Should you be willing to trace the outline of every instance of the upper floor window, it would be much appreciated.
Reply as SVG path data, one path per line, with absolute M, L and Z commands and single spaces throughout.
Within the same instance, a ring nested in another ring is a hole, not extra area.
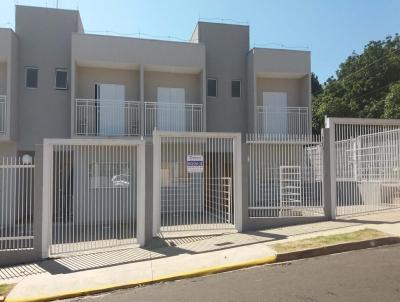
M 217 97 L 217 80 L 212 78 L 208 78 L 207 83 L 207 96 L 210 97 Z
M 241 81 L 239 80 L 232 80 L 231 85 L 231 96 L 234 98 L 240 98 L 241 96 Z
M 38 75 L 39 69 L 35 67 L 26 67 L 25 88 L 38 88 Z
M 55 89 L 60 90 L 67 90 L 68 88 L 68 70 L 59 68 L 60 69 L 56 69 L 55 82 Z

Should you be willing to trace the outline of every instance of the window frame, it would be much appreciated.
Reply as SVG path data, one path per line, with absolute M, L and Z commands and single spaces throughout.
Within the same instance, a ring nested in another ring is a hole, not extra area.
M 206 94 L 208 98 L 214 98 L 214 99 L 218 97 L 218 79 L 213 77 L 208 77 L 207 80 L 207 87 L 206 87 L 207 89 Z M 208 81 L 210 80 L 214 80 L 216 84 L 215 89 L 215 96 L 209 96 Z
M 240 79 L 234 79 L 232 80 L 231 81 L 231 98 L 238 99 L 242 97 L 242 84 L 241 86 L 242 80 Z M 239 96 L 233 96 L 233 82 L 239 82 Z
M 54 89 L 57 90 L 68 90 L 69 88 L 69 70 L 66 68 L 56 68 L 55 70 Z M 66 87 L 57 87 L 57 72 L 60 72 L 58 71 L 62 72 L 66 72 L 67 76 L 66 83 Z
M 38 89 L 39 85 L 39 68 L 35 66 L 25 66 L 25 81 L 24 85 L 26 89 Z M 36 70 L 37 72 L 37 76 L 36 87 L 30 87 L 26 84 L 28 84 L 28 70 Z

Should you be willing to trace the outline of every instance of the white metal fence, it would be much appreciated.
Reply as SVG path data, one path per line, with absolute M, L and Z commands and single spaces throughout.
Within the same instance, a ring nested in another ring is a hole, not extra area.
M 326 125 L 333 131 L 333 149 L 334 167 L 332 180 L 333 186 L 333 199 L 336 203 L 336 215 L 341 216 L 382 210 L 400 207 L 400 120 L 357 119 L 335 118 L 329 118 Z
M 136 242 L 137 230 L 137 202 L 138 190 L 137 186 L 138 172 L 138 149 L 136 140 L 131 142 L 119 140 L 45 140 L 46 148 L 50 148 L 48 152 L 51 156 L 50 191 L 51 206 L 50 255 L 58 255 L 95 249 L 129 245 Z
M 277 134 L 300 135 L 304 135 L 311 134 L 311 128 L 310 116 L 308 107 L 277 107 L 257 106 L 256 111 L 256 132 L 260 134 Z
M 299 217 L 320 216 L 324 215 L 322 159 L 321 138 L 316 136 L 259 135 L 247 135 L 247 142 L 249 157 L 249 217 L 255 218 L 274 217 Z
M 75 99 L 75 134 L 81 136 L 138 136 L 142 133 L 140 131 L 141 115 L 140 102 L 133 101 L 115 100 L 82 99 L 81 99 Z
M 145 126 L 144 136 L 150 136 L 153 134 L 153 130 L 177 131 L 198 132 L 202 131 L 203 119 L 203 104 L 172 103 L 150 102 L 144 102 L 144 122 Z
M 7 97 L 3 95 L 0 95 L 0 134 L 5 134 L 7 130 Z
M 240 149 L 240 135 L 234 134 L 200 133 L 172 133 L 156 131 L 154 137 L 154 216 L 153 220 L 154 226 L 153 231 L 155 235 L 169 231 L 218 230 L 233 229 L 235 222 L 234 216 L 237 211 L 235 203 L 235 183 L 237 176 L 237 163 L 234 159 L 237 154 L 238 143 Z
M 0 251 L 29 249 L 33 249 L 33 218 L 34 196 L 34 164 L 30 163 L 24 163 L 20 157 L 9 157 L 1 159 L 0 166 Z

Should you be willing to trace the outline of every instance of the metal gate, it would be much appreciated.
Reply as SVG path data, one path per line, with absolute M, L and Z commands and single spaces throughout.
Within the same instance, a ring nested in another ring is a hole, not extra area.
M 251 218 L 307 217 L 324 215 L 322 164 L 322 148 L 320 136 L 304 135 L 306 136 L 274 135 L 253 134 L 247 136 L 249 181 L 249 204 L 248 211 Z
M 331 179 L 333 186 L 332 198 L 336 203 L 336 215 L 340 216 L 379 211 L 400 207 L 400 120 L 365 119 L 345 118 L 328 118 L 325 125 L 332 130 L 331 147 L 332 156 L 331 168 L 332 172 Z
M 139 191 L 138 185 L 139 147 L 143 142 L 132 140 L 113 140 L 90 139 L 82 140 L 67 139 L 63 140 L 45 140 L 44 149 L 44 186 L 48 185 L 47 196 L 50 207 L 49 218 L 49 255 L 54 256 L 91 250 L 131 245 L 137 242 L 137 203 Z
M 0 251 L 33 249 L 33 217 L 34 195 L 34 172 L 35 166 L 32 162 L 32 158 L 29 156 L 24 158 L 18 157 L 8 157 L 2 158 L 0 165 Z
M 219 133 L 206 133 L 164 132 L 154 131 L 154 204 L 153 231 L 154 235 L 164 234 L 169 231 L 223 230 L 228 229 L 241 228 L 240 220 L 235 218 L 239 213 L 240 193 L 241 188 L 239 171 L 241 162 L 240 151 L 241 138 L 239 134 Z

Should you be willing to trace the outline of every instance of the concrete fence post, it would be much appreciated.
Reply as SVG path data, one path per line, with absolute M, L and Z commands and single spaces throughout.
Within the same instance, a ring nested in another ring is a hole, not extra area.
M 327 128 L 322 128 L 322 150 L 323 164 L 323 187 L 324 207 L 324 211 L 326 219 L 332 220 L 336 218 L 336 200 L 335 195 L 336 184 L 335 167 L 332 166 L 336 164 L 333 151 L 334 147 L 334 143 L 332 143 L 333 133 L 331 129 Z
M 242 183 L 242 143 L 241 134 L 239 134 L 233 139 L 234 157 L 233 156 L 234 164 L 234 188 L 233 186 L 234 192 L 234 214 L 235 218 L 234 220 L 235 224 L 235 228 L 236 228 L 238 232 L 242 232 L 243 228 L 243 206 Z
M 146 243 L 146 221 L 147 223 L 146 214 L 146 181 L 145 177 L 146 165 L 145 167 L 146 161 L 146 148 L 144 140 L 142 143 L 138 145 L 137 150 L 138 150 L 136 159 L 137 161 L 137 206 L 137 239 L 139 246 L 143 247 Z
M 146 217 L 145 232 L 145 244 L 149 243 L 153 237 L 153 143 L 146 143 L 145 148 L 146 157 L 145 158 L 145 172 L 144 176 L 145 180 L 145 213 Z
M 51 221 L 52 217 L 51 208 L 52 194 L 51 190 L 53 169 L 53 145 L 46 141 L 45 138 L 43 145 L 43 154 L 42 158 L 43 162 L 41 170 L 42 170 L 42 197 L 40 201 L 42 206 L 41 211 L 41 245 L 41 255 L 43 259 L 48 258 L 49 256 L 49 249 L 51 242 L 51 228 L 52 226 Z
M 161 194 L 160 190 L 161 186 L 160 176 L 161 164 L 161 138 L 158 134 L 154 133 L 153 136 L 153 197 L 153 206 L 152 204 L 153 210 L 153 230 L 152 232 L 154 237 L 158 235 L 161 227 Z
M 43 215 L 43 157 L 43 145 L 35 145 L 35 153 L 34 162 L 35 166 L 34 175 L 34 196 L 33 219 L 33 236 L 34 234 L 33 246 L 36 254 L 38 258 L 42 258 L 42 247 L 43 227 L 42 223 Z
M 243 143 L 242 146 L 242 219 L 242 229 L 243 231 L 247 230 L 248 226 L 249 213 L 248 209 L 249 203 L 249 172 L 248 151 L 249 146 L 245 143 Z

